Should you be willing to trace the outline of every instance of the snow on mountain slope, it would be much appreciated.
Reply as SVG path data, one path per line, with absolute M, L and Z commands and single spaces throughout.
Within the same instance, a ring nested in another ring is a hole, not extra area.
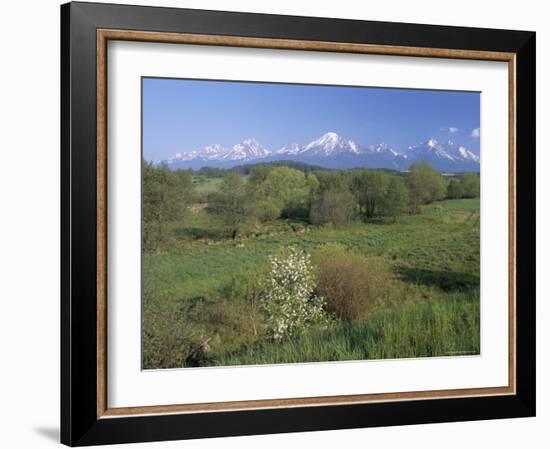
M 466 171 L 475 169 L 479 170 L 480 158 L 470 150 L 463 146 L 457 144 L 450 140 L 444 143 L 439 143 L 435 138 L 431 138 L 426 141 L 408 148 L 407 154 L 411 162 L 418 161 L 424 161 L 429 163 L 435 168 L 442 171 Z
M 271 153 L 266 149 L 253 138 L 249 138 L 240 143 L 227 148 L 219 144 L 208 145 L 201 150 L 196 150 L 188 152 L 177 153 L 173 158 L 163 161 L 169 165 L 187 161 L 193 161 L 197 160 L 208 161 L 245 161 L 259 159 L 267 156 Z
M 347 153 L 359 154 L 358 146 L 352 141 L 344 138 L 333 132 L 328 132 L 319 138 L 311 142 L 304 146 L 300 154 L 305 155 L 313 155 L 318 156 L 320 155 L 330 157 L 337 156 L 338 154 Z

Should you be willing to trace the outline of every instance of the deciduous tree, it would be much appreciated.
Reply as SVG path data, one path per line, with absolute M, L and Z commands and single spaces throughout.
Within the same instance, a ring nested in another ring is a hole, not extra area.
M 433 170 L 430 164 L 423 162 L 418 162 L 411 165 L 406 179 L 410 197 L 411 207 L 411 213 L 419 213 L 421 204 L 427 204 L 444 198 L 445 190 L 445 186 L 443 176 L 439 173 Z
M 311 206 L 310 213 L 310 222 L 313 224 L 323 224 L 330 223 L 336 226 L 340 226 L 353 221 L 355 210 L 355 200 L 350 191 L 339 191 L 325 190 L 318 195 L 314 200 Z
M 143 223 L 142 246 L 143 251 L 150 251 L 158 249 L 162 243 L 168 238 L 167 228 L 170 222 L 182 221 L 192 194 L 192 182 L 189 173 L 184 171 L 178 172 L 172 172 L 166 167 L 155 167 L 150 163 L 142 162 L 142 219 Z
M 380 208 L 380 214 L 390 218 L 395 222 L 399 216 L 406 213 L 409 202 L 409 192 L 402 178 L 397 176 L 390 176 L 386 192 L 381 201 Z
M 219 190 L 208 197 L 208 209 L 212 212 L 219 215 L 230 231 L 233 239 L 237 237 L 238 232 L 240 231 L 251 211 L 249 207 L 248 197 L 245 186 L 245 182 L 242 176 L 234 173 L 230 173 L 223 178 Z

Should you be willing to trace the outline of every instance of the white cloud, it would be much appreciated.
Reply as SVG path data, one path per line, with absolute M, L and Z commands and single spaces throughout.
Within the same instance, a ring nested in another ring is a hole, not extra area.
M 480 137 L 480 128 L 476 128 L 472 130 L 470 134 L 471 137 L 478 138 Z
M 457 133 L 459 130 L 459 128 L 450 126 L 452 127 L 440 127 L 439 130 L 443 132 Z

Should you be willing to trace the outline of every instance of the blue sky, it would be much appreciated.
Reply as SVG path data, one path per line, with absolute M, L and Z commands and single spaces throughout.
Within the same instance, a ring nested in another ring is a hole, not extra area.
M 474 131 L 480 127 L 480 98 L 478 92 L 465 92 L 330 86 L 317 86 L 285 84 L 143 78 L 143 155 L 146 160 L 160 160 L 172 157 L 175 153 L 195 150 L 214 143 L 230 146 L 252 137 L 271 151 L 289 143 L 306 143 L 331 130 L 358 143 L 365 144 L 386 142 L 396 149 L 401 150 L 432 137 L 442 141 L 450 139 L 479 153 L 479 134 Z

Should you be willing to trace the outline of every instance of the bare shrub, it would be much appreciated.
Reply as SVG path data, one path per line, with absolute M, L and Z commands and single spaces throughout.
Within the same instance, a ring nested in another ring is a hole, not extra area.
M 325 300 L 325 308 L 337 318 L 350 323 L 356 322 L 366 317 L 371 307 L 389 291 L 391 280 L 390 270 L 380 261 L 370 258 L 366 258 L 350 251 L 342 246 L 334 244 L 326 244 L 314 256 L 313 261 L 317 269 L 317 284 L 316 293 Z

